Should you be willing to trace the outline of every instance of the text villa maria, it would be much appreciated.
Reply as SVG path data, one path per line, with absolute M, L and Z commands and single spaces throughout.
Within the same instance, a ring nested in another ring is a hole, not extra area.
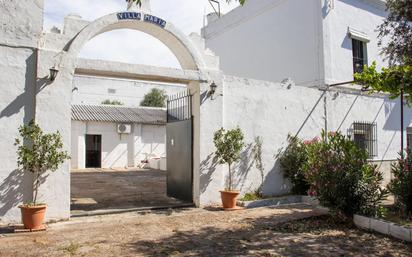
M 142 20 L 142 14 L 137 12 L 120 12 L 122 13 L 118 13 L 117 16 L 119 20 Z M 166 21 L 162 19 L 152 15 L 146 14 L 144 14 L 143 19 L 146 22 L 152 23 L 159 26 L 163 28 L 166 26 Z

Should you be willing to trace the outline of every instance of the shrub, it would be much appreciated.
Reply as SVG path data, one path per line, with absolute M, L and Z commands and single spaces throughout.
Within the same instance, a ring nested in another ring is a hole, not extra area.
M 307 153 L 306 146 L 298 137 L 293 137 L 289 135 L 288 138 L 289 145 L 284 151 L 280 153 L 279 160 L 283 173 L 284 177 L 290 180 L 292 184 L 292 193 L 302 195 L 306 195 L 310 187 L 305 177 L 304 171 L 304 167 L 306 163 L 307 159 Z
M 233 188 L 233 183 L 232 164 L 239 160 L 241 152 L 245 144 L 243 143 L 244 137 L 243 133 L 240 128 L 229 130 L 226 131 L 224 128 L 222 128 L 214 133 L 214 142 L 216 149 L 215 154 L 220 164 L 228 164 L 229 172 L 228 181 L 228 185 L 227 190 L 232 192 Z
M 381 184 L 383 180 L 382 174 L 377 170 L 375 166 L 368 164 L 367 159 L 368 155 L 366 151 L 358 147 L 353 141 L 339 133 L 329 133 L 326 140 L 323 132 L 323 139 L 317 142 L 312 142 L 307 145 L 307 162 L 304 169 L 307 180 L 311 185 L 311 189 L 317 196 L 323 206 L 328 207 L 337 215 L 342 215 L 349 217 L 356 213 L 371 216 L 377 215 L 381 201 L 387 196 L 386 190 L 381 189 Z
M 407 151 L 405 158 L 400 157 L 397 162 L 392 165 L 392 170 L 394 178 L 391 182 L 388 187 L 390 192 L 393 193 L 397 200 L 397 204 L 400 209 L 404 211 L 408 215 L 412 215 L 412 153 Z
M 114 105 L 119 106 L 123 105 L 123 103 L 117 100 L 113 100 L 108 99 L 104 100 L 101 104 L 106 105 Z
M 162 90 L 154 88 L 150 92 L 145 95 L 143 100 L 141 101 L 140 106 L 147 107 L 165 107 L 166 103 L 167 97 L 164 90 Z
M 28 125 L 21 126 L 19 129 L 20 138 L 15 139 L 15 144 L 17 147 L 17 154 L 18 158 L 17 160 L 18 166 L 22 168 L 26 172 L 34 173 L 33 192 L 34 192 L 33 203 L 29 204 L 36 205 L 41 176 L 48 171 L 56 171 L 64 162 L 70 158 L 67 152 L 63 150 L 63 144 L 61 136 L 59 132 L 49 134 L 45 134 L 39 126 L 32 120 Z

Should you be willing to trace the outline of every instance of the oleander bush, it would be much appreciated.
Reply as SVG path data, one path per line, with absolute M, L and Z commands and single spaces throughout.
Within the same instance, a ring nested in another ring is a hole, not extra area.
M 358 147 L 350 138 L 346 137 L 339 133 L 329 133 L 326 136 L 323 131 L 321 140 L 313 141 L 306 145 L 307 159 L 303 171 L 307 180 L 310 185 L 310 191 L 317 196 L 322 205 L 329 208 L 334 213 L 342 217 L 350 217 L 354 214 L 361 214 L 371 216 L 377 216 L 380 210 L 380 205 L 387 195 L 387 191 L 381 188 L 383 177 L 376 167 L 367 162 L 368 155 L 366 151 Z
M 409 151 L 407 151 L 404 157 L 400 156 L 397 162 L 392 165 L 392 172 L 395 178 L 391 182 L 388 187 L 390 192 L 396 197 L 396 204 L 399 209 L 407 215 L 412 215 L 412 153 Z
M 280 165 L 282 169 L 284 177 L 290 180 L 292 186 L 291 190 L 293 194 L 306 195 L 310 187 L 310 186 L 305 177 L 304 171 L 304 167 L 307 161 L 306 141 L 304 142 L 298 138 L 288 135 L 288 146 L 285 150 L 280 153 L 279 158 Z

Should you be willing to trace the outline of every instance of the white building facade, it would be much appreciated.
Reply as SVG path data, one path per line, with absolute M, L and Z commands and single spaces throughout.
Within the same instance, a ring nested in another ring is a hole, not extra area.
M 0 1 L 0 65 L 1 71 L 0 86 L 4 93 L 0 95 L 0 144 L 7 149 L 13 149 L 14 138 L 18 136 L 17 128 L 33 119 L 47 132 L 60 131 L 66 148 L 79 161 L 82 155 L 72 148 L 72 141 L 84 142 L 80 137 L 86 133 L 102 133 L 111 126 L 94 123 L 71 122 L 71 104 L 99 103 L 106 96 L 91 96 L 86 85 L 112 84 L 112 77 L 128 85 L 126 92 L 143 80 L 175 86 L 182 85 L 190 92 L 193 124 L 193 172 L 193 202 L 197 205 L 217 204 L 220 200 L 219 190 L 225 187 L 227 168 L 216 163 L 214 156 L 213 133 L 221 127 L 230 129 L 238 126 L 244 131 L 247 145 L 236 168 L 236 187 L 244 193 L 253 191 L 262 185 L 266 195 L 281 195 L 289 192 L 290 184 L 284 178 L 275 155 L 287 145 L 287 134 L 309 139 L 320 135 L 321 130 L 339 131 L 354 138 L 362 138 L 369 142 L 370 159 L 386 171 L 386 180 L 391 179 L 387 167 L 397 157 L 400 147 L 399 100 L 391 100 L 384 94 L 367 95 L 355 86 L 335 87 L 325 91 L 325 85 L 353 79 L 354 63 L 378 61 L 379 66 L 385 65 L 378 53 L 375 29 L 385 17 L 382 1 L 376 0 L 281 0 L 252 0 L 208 25 L 203 31 L 204 39 L 195 34 L 185 36 L 170 23 L 150 14 L 148 7 L 110 14 L 91 22 L 70 16 L 65 19 L 65 27 L 62 33 L 43 33 L 42 28 L 43 0 Z M 170 48 L 180 62 L 182 69 L 171 69 L 132 64 L 102 63 L 76 58 L 82 47 L 94 36 L 111 30 L 129 28 L 152 34 Z M 20 215 L 17 205 L 32 198 L 31 177 L 17 169 L 15 150 L 0 154 L 0 218 L 2 223 L 19 221 Z M 47 221 L 70 218 L 70 172 L 71 164 L 68 160 L 59 170 L 51 174 L 41 188 L 41 200 L 48 203 Z M 251 150 L 256 136 L 262 136 L 264 175 L 254 167 Z M 53 83 L 48 79 L 50 67 L 59 66 L 59 74 Z M 405 128 L 412 124 L 412 110 L 405 107 Z M 360 41 L 362 46 L 353 51 L 352 39 Z M 210 85 L 213 81 L 218 87 L 211 97 Z M 117 99 L 131 104 L 140 101 L 126 98 Z M 119 151 L 132 147 L 137 145 L 124 143 Z M 105 86 L 100 88 L 104 93 L 113 88 Z M 368 124 L 367 128 L 359 129 L 358 124 Z M 118 93 L 124 85 L 118 85 Z M 103 75 L 111 78 L 104 81 Z

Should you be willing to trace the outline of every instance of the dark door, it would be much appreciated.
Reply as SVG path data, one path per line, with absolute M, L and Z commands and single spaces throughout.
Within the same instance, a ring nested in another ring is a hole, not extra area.
M 193 168 L 192 161 L 192 119 L 168 123 L 167 124 L 166 128 L 167 132 L 167 195 L 184 201 L 193 202 L 193 179 L 192 172 Z
M 101 168 L 101 135 L 86 135 L 86 168 Z

